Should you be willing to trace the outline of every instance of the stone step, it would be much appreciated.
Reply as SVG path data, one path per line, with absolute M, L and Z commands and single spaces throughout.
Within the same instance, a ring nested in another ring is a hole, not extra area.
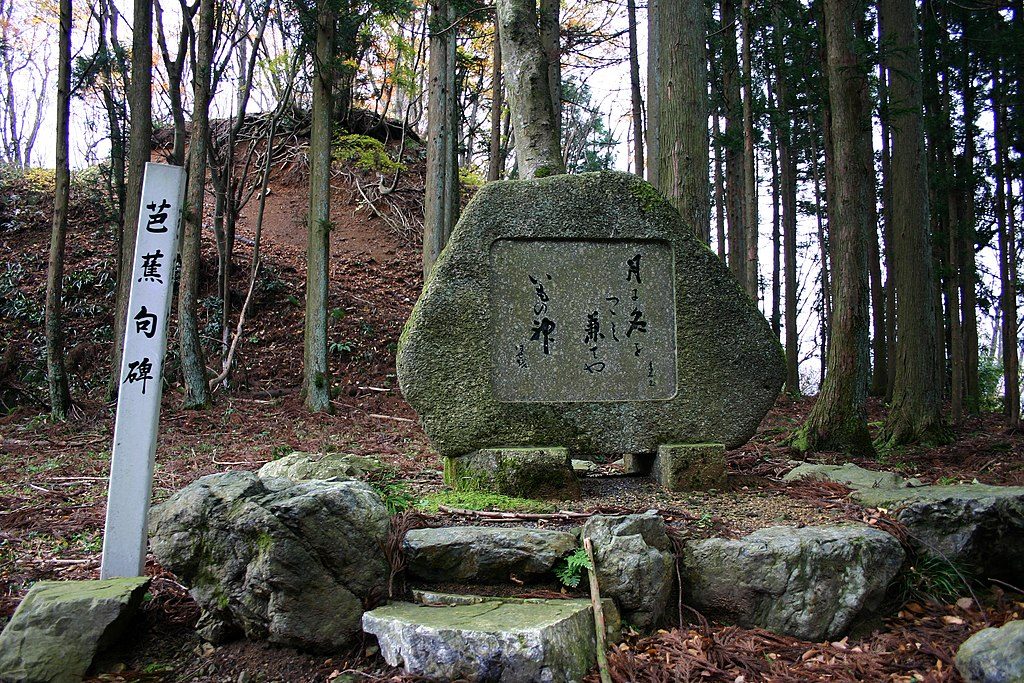
M 384 659 L 393 666 L 403 666 L 408 673 L 447 680 L 466 679 L 474 681 L 536 681 L 554 683 L 581 680 L 597 662 L 593 616 L 590 600 L 501 599 L 418 591 L 413 595 L 420 603 L 395 602 L 366 613 L 363 617 L 363 630 L 377 636 Z M 619 618 L 612 602 L 605 599 L 603 606 L 610 629 L 617 638 Z
M 410 575 L 426 581 L 461 581 L 479 583 L 507 582 L 512 578 L 527 581 L 534 581 L 553 578 L 553 571 L 558 562 L 577 548 L 578 540 L 573 534 L 560 531 L 517 527 L 500 528 L 471 526 L 417 529 L 409 531 L 404 538 L 403 549 Z

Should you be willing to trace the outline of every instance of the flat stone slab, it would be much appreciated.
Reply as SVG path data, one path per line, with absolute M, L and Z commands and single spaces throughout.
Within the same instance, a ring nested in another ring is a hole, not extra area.
M 717 256 L 699 242 L 677 212 L 651 185 L 631 174 L 605 172 L 486 184 L 470 202 L 434 268 L 403 332 L 397 354 L 397 371 L 403 394 L 420 416 L 427 435 L 440 454 L 454 457 L 489 448 L 565 447 L 572 456 L 655 452 L 661 444 L 721 443 L 732 449 L 748 440 L 775 399 L 784 379 L 783 353 L 766 320 Z
M 552 577 L 555 566 L 561 559 L 575 550 L 579 542 L 573 534 L 559 531 L 530 528 L 502 528 L 463 526 L 410 530 L 405 536 L 403 548 L 409 572 L 415 577 L 428 581 L 465 581 L 482 583 L 507 581 L 512 577 L 526 581 Z
M 1024 487 L 1010 487 L 971 484 L 948 486 L 927 486 L 909 489 L 856 489 L 850 496 L 862 505 L 890 510 L 911 531 L 910 541 L 922 552 L 964 564 L 992 576 L 1014 582 L 1024 575 Z
M 774 527 L 760 530 L 740 539 L 714 538 L 687 544 L 683 565 L 692 605 L 717 617 L 748 627 L 761 627 L 777 633 L 814 641 L 837 637 L 859 623 L 871 619 L 880 612 L 887 590 L 898 574 L 905 557 L 903 549 L 892 535 L 862 525 L 830 527 Z
M 581 491 L 567 448 L 496 448 L 479 450 L 459 457 L 444 457 L 444 482 L 455 491 L 487 491 L 509 496 L 544 500 L 565 499 L 580 499 Z
M 39 582 L 33 585 L 0 636 L 0 681 L 7 683 L 72 683 L 82 680 L 97 653 L 112 644 L 124 634 L 143 599 L 149 580 L 146 576 L 93 581 Z
M 839 465 L 834 465 L 811 463 L 802 463 L 783 476 L 783 481 L 790 482 L 805 479 L 822 479 L 847 485 L 854 489 L 875 488 L 891 489 L 896 488 L 907 488 L 913 486 L 921 486 L 920 482 L 905 479 L 894 472 L 869 470 L 850 463 Z
M 514 683 L 525 681 L 547 682 L 580 681 L 596 663 L 594 624 L 590 602 L 586 600 L 493 601 L 447 606 L 431 606 L 400 602 L 390 604 L 363 614 L 363 629 L 377 637 L 383 657 L 390 665 L 403 667 L 409 673 L 446 680 L 499 681 Z

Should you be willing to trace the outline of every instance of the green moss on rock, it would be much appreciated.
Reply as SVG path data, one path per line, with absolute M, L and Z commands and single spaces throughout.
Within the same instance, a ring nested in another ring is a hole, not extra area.
M 568 450 L 564 448 L 510 448 L 506 449 L 485 449 L 457 458 L 444 458 L 444 479 L 446 484 L 456 491 L 476 491 L 491 492 L 514 497 L 537 499 L 576 499 L 580 497 L 580 488 L 570 461 Z

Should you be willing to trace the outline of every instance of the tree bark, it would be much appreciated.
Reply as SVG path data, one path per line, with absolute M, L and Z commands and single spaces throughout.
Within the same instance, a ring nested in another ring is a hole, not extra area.
M 302 392 L 306 408 L 313 412 L 331 412 L 330 381 L 327 354 L 327 307 L 329 274 L 331 157 L 334 71 L 334 44 L 336 20 L 330 0 L 320 0 L 317 10 L 314 67 L 312 77 L 313 100 L 309 155 L 310 180 L 309 195 L 306 298 L 304 329 L 304 368 Z
M 835 290 L 831 341 L 828 357 L 828 368 L 817 400 L 806 422 L 792 442 L 799 451 L 838 450 L 851 454 L 873 455 L 874 451 L 867 427 L 866 406 L 869 366 L 868 337 L 868 292 L 867 243 L 869 207 L 870 142 L 871 128 L 870 110 L 865 110 L 866 66 L 858 55 L 855 25 L 863 17 L 864 7 L 856 0 L 824 0 L 824 15 L 829 96 L 832 118 L 832 139 L 835 170 L 834 205 L 828 206 Z
M 116 398 L 120 383 L 120 370 L 132 273 L 145 163 L 150 160 L 152 140 L 152 105 L 151 98 L 152 76 L 152 0 L 134 0 L 131 76 L 129 103 L 131 113 L 125 206 L 121 245 L 118 261 L 118 278 L 115 308 L 111 373 L 106 393 L 109 400 Z
M 892 238 L 894 274 L 897 300 L 896 317 L 895 373 L 891 409 L 879 439 L 888 446 L 933 440 L 944 432 L 941 416 L 941 392 L 938 369 L 935 365 L 937 342 L 933 313 L 934 291 L 931 248 L 928 236 L 929 217 L 927 169 L 923 145 L 921 70 L 915 0 L 880 0 L 881 32 L 888 72 L 890 121 L 892 130 L 891 161 Z
M 643 115 L 643 105 L 639 69 L 637 35 L 636 0 L 627 0 L 629 56 L 631 95 L 631 107 L 632 125 L 634 133 L 634 173 L 641 177 L 645 177 L 644 145 L 645 141 Z M 650 60 L 650 51 L 648 56 Z
M 725 195 L 721 135 L 720 118 L 717 112 L 713 115 L 714 137 L 712 143 L 714 147 L 714 195 L 716 228 L 717 252 L 720 259 L 723 263 L 727 263 L 727 246 L 725 210 Z
M 1016 251 L 1012 196 L 1007 190 L 1012 188 L 1006 166 L 1007 110 L 1005 98 L 1001 59 L 997 57 L 997 66 L 993 69 L 991 99 L 994 122 L 995 180 L 995 204 L 1000 264 L 1000 298 L 1002 353 L 1004 392 L 1003 413 L 1009 428 L 1015 429 L 1021 426 L 1016 288 Z
M 551 100 L 556 139 L 561 142 L 562 95 L 561 88 L 560 13 L 561 5 L 560 0 L 539 0 L 538 20 L 541 45 L 546 60 L 547 68 L 548 84 Z
M 649 179 L 679 211 L 684 221 L 704 244 L 710 244 L 710 190 L 708 174 L 709 137 L 708 130 L 707 66 L 704 3 L 699 0 L 672 2 L 665 0 L 650 0 L 648 12 L 649 55 L 648 64 L 649 112 L 647 132 Z
M 498 0 L 497 5 L 503 69 L 516 143 L 517 166 L 521 179 L 538 178 L 565 173 L 558 134 L 559 128 L 552 102 L 548 62 L 542 47 L 535 0 Z
M 896 312 L 896 291 L 892 257 L 893 249 L 892 222 L 891 210 L 892 204 L 890 132 L 888 106 L 888 78 L 885 63 L 884 51 L 880 51 L 878 72 L 879 114 L 881 141 L 881 170 L 882 232 L 885 254 L 885 294 L 887 357 L 886 390 L 884 396 L 885 403 L 891 403 L 893 387 L 895 382 Z
M 968 50 L 962 50 L 963 58 L 961 66 L 961 89 L 964 105 L 964 150 L 959 160 L 958 183 L 963 200 L 960 206 L 959 226 L 961 255 L 960 256 L 961 276 L 959 284 L 963 320 L 962 324 L 965 354 L 965 409 L 970 414 L 977 414 L 981 408 L 981 392 L 979 374 L 979 348 L 977 314 L 976 276 L 977 269 L 975 255 L 976 231 L 976 209 L 975 202 L 976 182 L 974 170 L 976 151 L 976 140 L 975 123 L 977 116 L 973 69 Z
M 431 22 L 428 73 L 428 100 L 427 165 L 425 182 L 423 260 L 424 283 L 454 228 L 459 213 L 459 190 L 457 157 L 459 112 L 456 85 L 456 38 L 451 3 L 447 0 L 432 0 L 430 4 Z
M 62 289 L 70 187 L 69 142 L 72 5 L 71 0 L 60 0 L 59 13 L 56 148 L 54 212 L 53 216 L 48 265 L 45 309 L 46 359 L 51 416 L 57 420 L 65 420 L 71 407 L 71 401 L 64 361 L 63 317 Z
M 751 55 L 752 32 L 750 19 L 751 9 L 750 0 L 742 0 L 741 9 L 742 37 L 742 103 L 743 125 L 743 177 L 744 187 L 743 200 L 744 222 L 746 233 L 747 264 L 746 269 L 747 279 L 746 288 L 751 297 L 757 302 L 759 295 L 759 270 L 758 247 L 759 235 L 755 147 L 754 142 L 753 101 L 753 79 Z
M 211 74 L 213 55 L 214 0 L 201 0 L 199 10 L 199 25 L 195 36 L 197 56 L 193 74 L 193 106 L 189 156 L 188 179 L 181 254 L 181 271 L 178 302 L 179 345 L 185 392 L 183 403 L 185 408 L 204 408 L 210 403 L 205 358 L 199 336 L 197 313 L 201 256 L 201 238 L 204 208 L 209 131 L 209 107 L 211 96 Z
M 722 82 L 725 122 L 725 131 L 723 139 L 725 161 L 726 213 L 728 220 L 728 265 L 733 274 L 751 296 L 757 296 L 750 293 L 747 269 L 747 230 L 745 224 L 745 178 L 743 144 L 743 123 L 739 67 L 736 43 L 736 0 L 721 0 L 721 15 L 723 48 L 722 53 Z
M 494 29 L 495 33 L 492 54 L 492 102 L 490 116 L 490 134 L 488 171 L 487 180 L 492 181 L 499 180 L 503 174 L 503 155 L 501 147 L 501 128 L 503 101 L 503 89 L 501 70 L 501 53 L 498 23 L 495 19 Z

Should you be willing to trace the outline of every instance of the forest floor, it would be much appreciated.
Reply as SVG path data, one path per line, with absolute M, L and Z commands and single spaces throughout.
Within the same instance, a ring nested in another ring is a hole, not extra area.
M 183 411 L 176 383 L 177 350 L 169 347 L 154 492 L 157 503 L 202 475 L 232 469 L 252 470 L 291 451 L 340 452 L 376 456 L 393 468 L 394 479 L 413 501 L 442 491 L 441 464 L 396 386 L 394 358 L 398 337 L 421 286 L 418 244 L 391 231 L 359 205 L 351 186 L 339 179 L 335 188 L 330 283 L 330 331 L 333 415 L 309 415 L 300 402 L 305 235 L 305 180 L 300 169 L 284 168 L 274 178 L 263 235 L 264 263 L 242 337 L 231 389 L 216 392 L 211 409 Z M 6 622 L 34 581 L 98 577 L 114 406 L 102 400 L 110 350 L 115 242 L 94 180 L 75 185 L 67 252 L 67 348 L 76 408 L 74 420 L 58 424 L 47 419 L 42 374 L 42 313 L 49 228 L 48 181 L 45 175 L 0 176 L 0 625 Z M 810 643 L 761 631 L 714 624 L 685 609 L 674 626 L 647 638 L 631 635 L 609 657 L 616 681 L 890 680 L 895 681 L 959 681 L 952 664 L 956 648 L 971 632 L 1024 615 L 1024 596 L 981 581 L 957 594 L 931 595 L 919 585 L 906 585 L 904 606 L 873 633 L 832 643 Z M 840 487 L 783 484 L 778 477 L 791 467 L 786 437 L 805 417 L 814 401 L 781 399 L 765 419 L 755 439 L 729 455 L 729 484 L 721 491 L 668 495 L 642 478 L 618 476 L 611 465 L 602 466 L 602 477 L 584 478 L 584 500 L 562 505 L 563 509 L 661 510 L 670 524 L 689 537 L 742 534 L 772 524 L 813 524 L 855 519 L 886 527 L 885 514 L 848 504 Z M 146 572 L 154 577 L 137 641 L 108 659 L 98 680 L 201 681 L 288 681 L 415 680 L 385 665 L 371 638 L 329 658 L 243 641 L 215 648 L 201 643 L 193 631 L 199 610 L 178 581 L 150 560 Z M 890 470 L 931 483 L 972 482 L 1024 486 L 1024 434 L 1004 432 L 998 414 L 988 413 L 956 426 L 954 442 L 939 448 L 908 448 L 854 461 L 865 468 Z M 211 359 L 220 350 L 219 301 L 215 295 L 216 251 L 212 238 L 204 244 L 202 324 Z M 235 264 L 238 313 L 247 283 L 252 234 L 252 214 L 244 212 Z M 433 524 L 472 521 L 472 514 L 437 513 L 427 518 Z M 872 428 L 885 418 L 885 406 L 871 402 Z M 412 173 L 403 183 L 411 194 L 421 189 L 422 177 Z M 815 461 L 838 462 L 838 454 L 818 453 Z

